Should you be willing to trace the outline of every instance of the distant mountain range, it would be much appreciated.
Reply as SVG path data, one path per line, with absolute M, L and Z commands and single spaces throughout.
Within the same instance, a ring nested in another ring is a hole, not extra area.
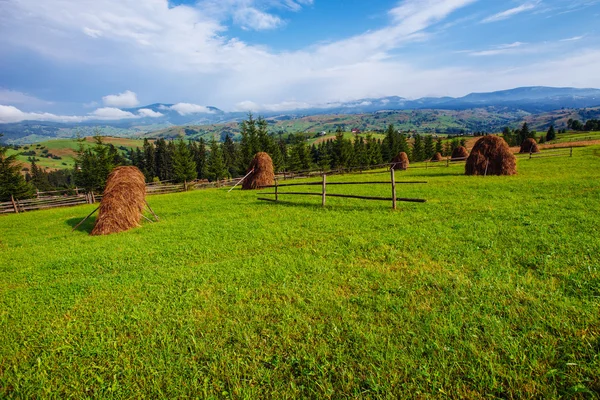
M 346 114 L 367 114 L 408 110 L 429 110 L 432 116 L 436 115 L 435 110 L 457 111 L 459 113 L 445 113 L 443 118 L 456 118 L 455 124 L 450 124 L 453 131 L 463 129 L 468 131 L 480 126 L 490 129 L 501 129 L 501 124 L 518 123 L 528 116 L 540 114 L 562 109 L 579 109 L 600 106 L 600 89 L 557 88 L 551 87 L 522 87 L 513 89 L 486 93 L 472 93 L 463 97 L 429 97 L 412 100 L 396 96 L 377 98 L 366 98 L 348 102 L 328 103 L 313 106 L 308 108 L 272 111 L 266 110 L 255 113 L 270 120 L 272 129 L 277 131 L 277 122 L 316 116 Z M 88 135 L 98 128 L 105 135 L 132 137 L 152 136 L 153 132 L 164 131 L 175 126 L 203 126 L 239 122 L 247 116 L 246 112 L 226 112 L 211 106 L 204 107 L 184 104 L 156 104 L 122 110 L 137 115 L 145 115 L 139 110 L 149 110 L 163 115 L 108 121 L 88 121 L 81 123 L 60 123 L 36 121 L 25 121 L 18 123 L 0 124 L 0 131 L 5 135 L 4 141 L 16 144 L 29 143 L 55 137 L 73 137 L 78 130 L 82 135 Z M 472 113 L 483 119 L 480 123 L 461 124 L 461 111 L 482 109 L 486 112 Z M 440 124 L 440 131 L 447 124 Z M 423 118 L 421 111 L 419 118 Z

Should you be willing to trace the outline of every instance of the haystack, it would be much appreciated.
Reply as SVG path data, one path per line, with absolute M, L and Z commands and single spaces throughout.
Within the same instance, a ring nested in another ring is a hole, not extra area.
M 254 157 L 249 167 L 248 172 L 250 173 L 242 183 L 242 190 L 248 190 L 257 189 L 263 186 L 274 185 L 274 169 L 271 157 L 265 152 L 259 152 Z M 253 170 L 253 172 L 249 172 Z
M 409 160 L 408 155 L 404 152 L 400 152 L 392 161 L 392 163 L 391 168 L 395 170 L 407 170 L 409 166 Z
M 105 235 L 125 231 L 138 226 L 141 218 L 145 202 L 146 189 L 144 176 L 140 170 L 134 166 L 116 167 L 109 175 L 99 209 L 99 214 L 93 230 L 90 235 Z
M 451 158 L 453 160 L 457 159 L 459 160 L 466 159 L 469 155 L 468 150 L 463 146 L 458 146 L 452 151 Z
M 532 138 L 526 138 L 521 145 L 519 154 L 520 153 L 537 153 L 540 151 L 538 147 L 537 142 Z
M 430 161 L 433 162 L 439 162 L 443 160 L 441 153 L 437 152 L 431 159 Z
M 516 174 L 516 158 L 512 153 L 507 143 L 500 137 L 492 135 L 488 135 L 481 138 L 476 142 L 466 162 L 465 171 L 465 175 L 511 175 Z

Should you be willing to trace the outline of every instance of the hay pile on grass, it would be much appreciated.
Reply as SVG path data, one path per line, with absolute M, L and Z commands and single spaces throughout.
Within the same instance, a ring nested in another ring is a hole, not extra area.
M 395 170 L 407 170 L 409 166 L 409 160 L 408 155 L 404 152 L 400 152 L 392 161 L 392 163 L 391 168 Z
M 249 167 L 248 172 L 252 171 L 242 183 L 242 190 L 248 190 L 257 189 L 263 186 L 274 185 L 274 169 L 271 157 L 265 152 L 259 152 L 254 157 Z
M 431 158 L 431 162 L 438 162 L 443 161 L 443 157 L 442 157 L 441 153 L 438 152 Z
M 466 159 L 469 155 L 469 154 L 467 150 L 464 146 L 458 146 L 452 151 L 451 158 L 452 160 L 459 159 L 457 160 Z
M 141 218 L 145 202 L 146 189 L 144 176 L 139 169 L 133 166 L 116 167 L 108 177 L 99 209 L 99 214 L 93 230 L 90 235 L 105 235 L 125 231 L 138 226 Z
M 517 173 L 516 166 L 516 159 L 510 150 L 509 146 L 501 137 L 490 135 L 481 138 L 476 142 L 467 160 L 465 167 L 465 175 L 513 175 Z
M 539 150 L 537 142 L 532 138 L 526 138 L 521 145 L 520 149 L 520 153 L 537 153 L 541 150 Z

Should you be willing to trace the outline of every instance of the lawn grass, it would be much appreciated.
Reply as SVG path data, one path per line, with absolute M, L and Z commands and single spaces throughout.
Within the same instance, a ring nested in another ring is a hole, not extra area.
M 149 203 L 162 220 L 125 233 L 102 237 L 88 237 L 93 221 L 71 234 L 72 227 L 96 206 L 89 205 L 0 217 L 0 397 L 201 398 L 394 398 L 406 397 L 597 398 L 600 391 L 600 238 L 600 147 L 575 148 L 573 158 L 519 159 L 519 175 L 511 177 L 469 177 L 462 175 L 463 165 L 398 172 L 397 180 L 428 180 L 426 185 L 398 185 L 398 196 L 427 198 L 426 204 L 401 203 L 396 212 L 387 203 L 331 198 L 322 209 L 319 197 L 287 196 L 281 204 L 257 201 L 257 192 L 209 190 L 149 197 Z M 389 186 L 330 186 L 329 192 L 389 196 Z M 388 174 L 332 176 L 329 181 L 382 180 Z

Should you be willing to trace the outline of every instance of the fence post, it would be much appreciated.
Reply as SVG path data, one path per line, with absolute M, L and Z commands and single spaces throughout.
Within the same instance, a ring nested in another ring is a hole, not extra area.
M 532 148 L 530 148 L 529 160 L 530 159 L 532 158 Z
M 323 174 L 322 181 L 322 206 L 324 207 L 326 203 L 326 174 Z
M 188 181 L 184 180 L 184 184 L 183 187 L 185 192 L 187 192 L 188 188 L 187 190 L 187 182 Z
M 96 202 L 94 193 L 92 190 L 91 194 L 91 198 L 92 204 L 95 204 Z
M 14 198 L 12 194 L 11 195 L 11 200 L 14 210 L 15 214 L 18 214 L 19 212 Z
M 78 196 L 79 194 L 78 187 L 76 187 L 75 190 L 76 195 Z
M 36 198 L 40 199 L 39 198 L 39 193 L 40 193 L 38 189 L 36 187 Z
M 278 201 L 278 181 L 279 180 L 275 179 L 275 201 Z
M 570 150 L 570 157 L 572 157 L 573 153 L 573 148 L 571 145 Z
M 392 195 L 392 208 L 395 210 L 397 207 L 396 194 L 396 190 L 395 175 L 394 168 L 392 168 L 390 169 L 391 175 Z

